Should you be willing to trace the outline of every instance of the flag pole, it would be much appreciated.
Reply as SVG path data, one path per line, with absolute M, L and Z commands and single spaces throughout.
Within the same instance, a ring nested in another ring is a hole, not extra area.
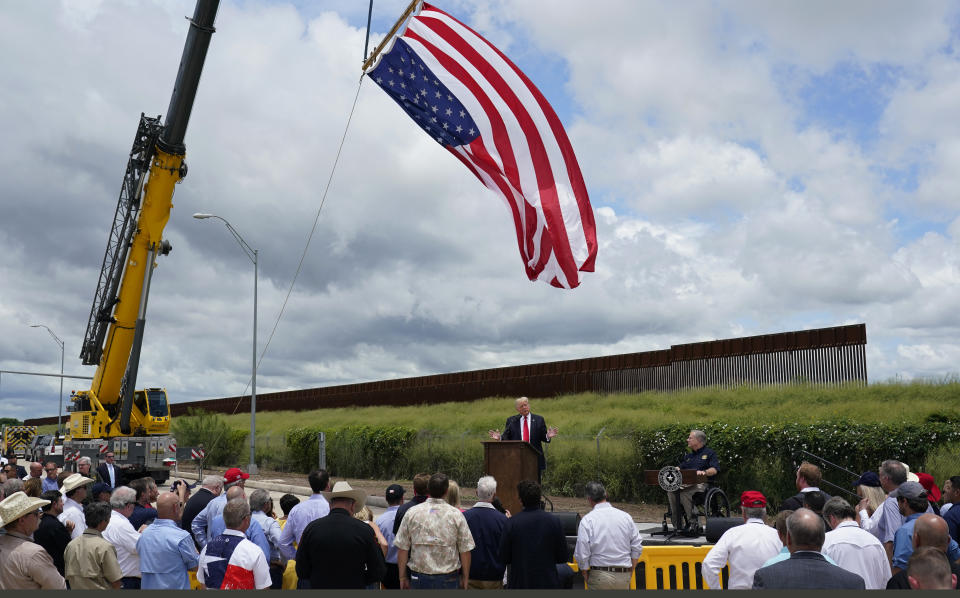
M 364 62 L 361 69 L 364 71 L 372 64 L 388 42 L 389 42 L 400 27 L 413 12 L 422 0 L 412 0 L 404 12 L 386 36 L 369 57 Z

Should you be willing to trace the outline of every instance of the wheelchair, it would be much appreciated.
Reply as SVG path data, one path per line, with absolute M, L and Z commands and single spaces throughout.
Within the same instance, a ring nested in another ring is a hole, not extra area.
M 687 517 L 682 507 L 678 508 L 679 513 L 672 513 L 668 503 L 668 510 L 663 514 L 662 529 L 664 534 L 698 537 L 705 532 L 707 519 L 718 517 L 729 517 L 730 509 L 728 498 L 722 489 L 717 486 L 715 482 L 707 482 L 706 490 L 694 493 L 692 499 L 695 513 L 695 521 L 687 521 Z M 673 527 L 673 533 L 669 532 L 668 519 Z M 701 526 L 701 517 L 704 522 Z

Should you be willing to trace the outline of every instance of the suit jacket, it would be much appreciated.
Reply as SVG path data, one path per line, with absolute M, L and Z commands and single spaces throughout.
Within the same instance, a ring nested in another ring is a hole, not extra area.
M 865 589 L 865 583 L 862 577 L 827 562 L 819 552 L 799 551 L 791 554 L 789 559 L 758 569 L 754 576 L 753 589 Z
M 499 554 L 501 564 L 510 565 L 508 584 L 509 589 L 553 589 L 561 587 L 556 564 L 568 562 L 569 552 L 562 524 L 559 518 L 538 508 L 525 509 L 508 520 L 502 534 Z
M 800 492 L 783 501 L 781 505 L 779 511 L 790 510 L 796 510 L 803 507 L 804 503 L 804 493 Z M 832 496 L 820 489 L 825 501 L 830 499 Z
M 551 442 L 547 437 L 547 427 L 542 416 L 530 413 L 530 419 L 529 442 L 538 453 L 538 464 L 540 470 L 544 470 L 546 465 L 542 444 Z M 504 430 L 501 436 L 501 440 L 522 440 L 521 419 L 520 413 L 507 418 Z
M 96 469 L 96 477 L 97 481 L 107 484 L 114 488 L 118 486 L 123 485 L 123 481 L 121 479 L 120 469 L 114 464 L 114 471 L 115 483 L 111 485 L 111 482 L 107 466 L 107 463 L 103 462 L 98 465 Z
M 188 499 L 183 508 L 181 515 L 180 527 L 185 530 L 191 533 L 192 536 L 191 525 L 194 519 L 207 505 L 216 496 L 208 489 L 202 487 Z

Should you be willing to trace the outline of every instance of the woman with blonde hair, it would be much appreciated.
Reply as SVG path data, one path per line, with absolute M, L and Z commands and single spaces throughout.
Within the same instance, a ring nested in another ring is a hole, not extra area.
M 453 480 L 449 480 L 449 484 L 447 493 L 445 497 L 446 502 L 463 512 L 464 510 L 461 506 L 459 484 Z
M 861 528 L 877 536 L 879 529 L 879 520 L 881 512 L 881 506 L 886 498 L 886 494 L 880 485 L 879 475 L 872 471 L 866 471 L 854 484 L 858 495 L 861 499 L 856 507 L 857 515 L 857 522 Z

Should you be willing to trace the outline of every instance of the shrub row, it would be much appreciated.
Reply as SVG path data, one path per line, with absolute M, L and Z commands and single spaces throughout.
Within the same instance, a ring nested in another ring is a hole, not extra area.
M 954 422 L 934 422 L 923 424 L 863 424 L 847 421 L 740 426 L 717 422 L 691 426 L 678 424 L 653 430 L 639 430 L 627 438 L 605 439 L 598 448 L 592 439 L 560 437 L 548 446 L 548 468 L 544 478 L 545 491 L 555 495 L 581 496 L 586 482 L 597 479 L 605 485 L 612 499 L 664 503 L 663 490 L 643 484 L 643 471 L 674 464 L 687 449 L 685 441 L 689 428 L 698 427 L 708 435 L 708 445 L 717 452 L 721 463 L 719 483 L 734 504 L 743 489 L 762 490 L 773 506 L 795 493 L 794 472 L 801 461 L 810 460 L 822 466 L 826 481 L 850 490 L 854 475 L 875 468 L 885 459 L 894 458 L 908 463 L 915 472 L 923 469 L 931 452 L 947 444 L 960 442 L 960 427 Z M 317 466 L 317 432 L 326 431 L 327 466 L 333 476 L 408 480 L 419 471 L 443 471 L 463 485 L 472 485 L 483 475 L 482 446 L 474 436 L 439 435 L 400 426 L 349 426 L 340 428 L 300 427 L 287 432 L 287 453 L 293 469 L 306 472 Z M 841 467 L 832 467 L 803 454 L 804 450 Z M 825 482 L 824 489 L 831 494 L 843 494 Z
M 923 471 L 929 454 L 939 446 L 960 440 L 960 429 L 955 422 L 934 422 L 922 424 L 864 424 L 844 420 L 806 424 L 776 424 L 740 426 L 717 422 L 697 426 L 707 434 L 709 446 L 717 452 L 721 465 L 719 484 L 733 501 L 746 489 L 761 490 L 773 506 L 797 492 L 794 485 L 796 467 L 806 459 L 822 467 L 825 480 L 852 491 L 851 484 L 861 472 L 876 469 L 883 460 L 896 459 L 908 463 L 913 471 Z M 636 433 L 636 447 L 640 469 L 655 469 L 667 464 L 674 464 L 680 454 L 686 450 L 685 439 L 690 426 L 675 426 Z M 803 450 L 857 474 L 852 475 L 804 455 Z M 660 490 L 644 490 L 641 498 L 654 499 Z M 831 494 L 844 494 L 825 482 L 822 489 Z

